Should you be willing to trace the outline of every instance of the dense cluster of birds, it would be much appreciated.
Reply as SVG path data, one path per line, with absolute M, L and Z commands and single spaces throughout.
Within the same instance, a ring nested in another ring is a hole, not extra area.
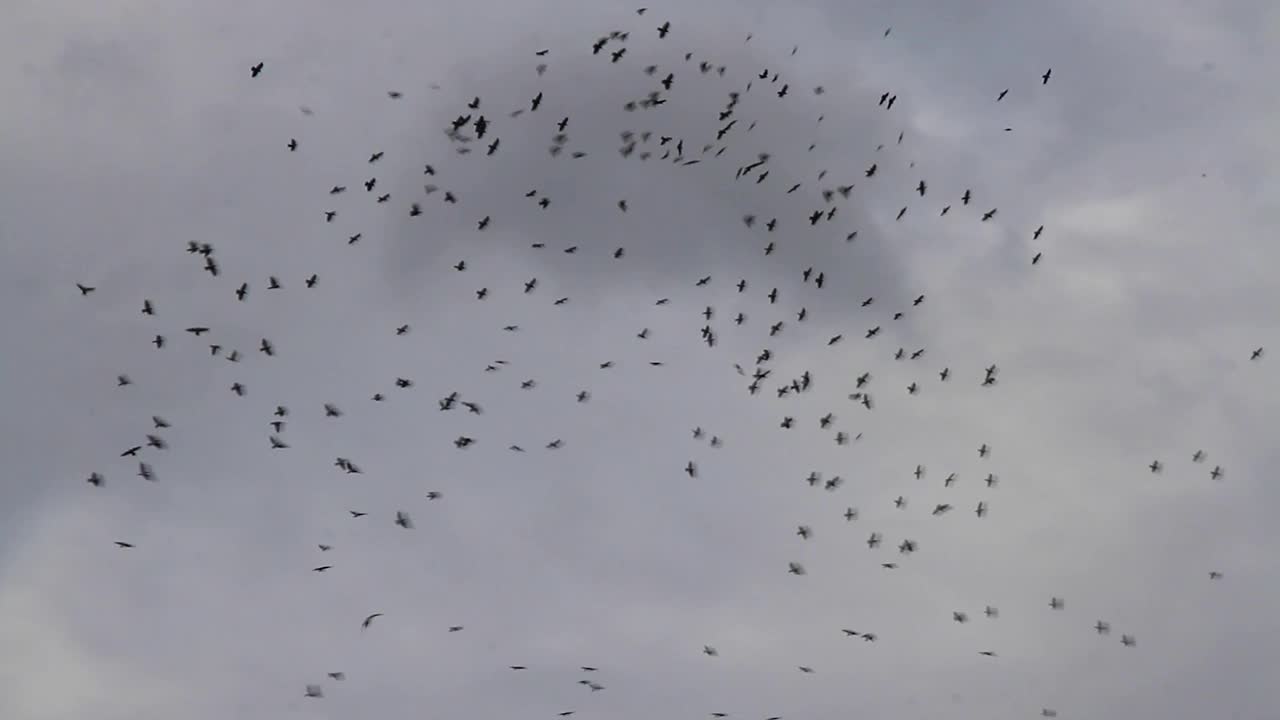
M 623 159 L 656 160 L 683 167 L 713 163 L 728 154 L 731 140 L 756 127 L 751 118 L 740 115 L 739 103 L 749 93 L 768 93 L 780 100 L 795 92 L 798 81 L 775 69 L 752 69 L 718 112 L 720 127 L 709 137 L 681 137 L 648 130 L 622 132 L 616 150 Z M 856 193 L 859 183 L 874 184 L 886 159 L 869 164 L 855 181 L 830 181 L 823 170 L 811 186 L 800 182 L 777 188 L 780 194 L 809 193 L 813 210 L 795 218 L 747 214 L 736 220 L 759 240 L 763 258 L 773 255 L 783 237 L 814 226 L 830 227 L 849 244 L 857 241 L 857 229 L 839 227 L 841 202 Z M 510 122 L 536 122 L 554 110 L 555 100 L 536 88 L 516 110 L 490 116 L 490 103 L 475 96 L 442 131 L 456 154 L 494 156 L 505 149 L 502 132 Z M 361 187 L 375 204 L 395 203 L 411 219 L 426 215 L 428 203 L 459 204 L 459 194 L 447 187 L 448 174 L 432 164 L 423 164 L 424 189 L 405 199 L 387 190 L 377 172 L 384 150 L 368 151 L 369 176 L 337 182 L 328 191 L 329 206 L 322 210 L 325 223 L 338 223 L 349 187 Z M 911 199 L 893 212 L 899 222 L 911 212 L 930 212 L 962 222 L 994 222 L 1000 206 L 966 188 L 940 191 L 923 177 L 903 191 Z M 879 388 L 870 371 L 857 375 L 848 398 L 860 412 L 873 411 L 883 393 L 922 393 L 927 383 L 963 382 L 994 390 L 1000 383 L 1000 367 L 994 363 L 978 371 L 956 371 L 942 364 L 903 387 Z M 648 90 L 623 106 L 626 112 L 662 107 L 676 82 L 697 82 L 700 75 L 727 76 L 731 69 L 686 53 L 670 66 L 647 65 L 638 69 L 653 83 Z M 776 352 L 766 346 L 749 365 L 733 364 L 746 393 L 784 398 L 810 392 L 816 378 L 807 370 L 792 379 L 775 377 Z M 204 344 L 201 352 L 231 363 L 242 363 L 253 351 L 269 358 L 276 355 L 276 343 L 264 336 L 254 349 L 232 347 L 210 326 L 196 325 L 156 331 L 151 342 L 159 350 L 176 343 L 172 335 L 184 334 Z M 248 303 L 259 288 L 271 293 L 290 290 L 279 277 L 229 279 L 212 244 L 189 242 L 186 249 L 212 279 L 226 284 L 228 300 Z M 829 336 L 826 346 L 852 341 L 875 342 L 886 325 L 925 305 L 927 295 L 919 292 L 905 298 L 865 297 L 860 306 L 872 313 L 883 304 L 899 305 L 863 326 Z M 157 483 L 170 420 L 157 416 L 119 456 L 136 462 L 136 476 Z M 639 29 L 610 31 L 579 49 L 628 71 L 628 42 L 633 32 L 647 32 L 664 41 L 679 31 L 670 20 L 642 22 Z M 745 313 L 723 314 L 710 304 L 696 311 L 703 319 L 698 342 L 714 349 L 723 333 L 749 324 Z M 863 436 L 842 427 L 835 411 L 814 418 L 780 417 L 781 430 L 815 426 L 839 446 L 855 442 Z M 982 443 L 973 452 L 992 467 L 979 482 L 985 494 L 967 509 L 979 521 L 995 510 L 999 479 L 990 444 Z M 879 564 L 891 572 L 923 548 L 911 537 L 888 540 L 885 528 L 868 531 L 864 545 L 873 552 L 896 547 L 897 555 Z M 550 131 L 549 155 L 579 159 L 596 149 L 570 145 L 571 117 L 554 116 L 545 122 Z M 759 153 L 730 168 L 733 182 L 766 183 L 770 177 L 771 154 Z M 292 410 L 285 404 L 276 405 L 265 442 L 276 451 L 291 448 L 286 430 Z M 481 404 L 453 390 L 435 400 L 440 412 L 484 413 Z M 804 323 L 810 312 L 800 303 L 763 328 L 764 338 L 777 338 L 793 323 Z M 903 474 L 923 483 L 936 476 L 942 489 L 956 488 L 960 475 L 948 469 L 937 475 L 920 463 Z M 840 476 L 810 471 L 797 479 L 810 488 L 836 492 L 844 482 Z M 840 281 L 826 268 L 808 267 L 800 276 L 816 292 Z M 369 400 L 382 403 L 390 393 L 416 387 L 412 377 L 395 377 Z M 864 628 L 833 628 L 831 632 L 872 644 L 881 638 L 879 630 Z M 504 221 L 494 210 L 477 210 L 474 229 L 481 233 Z M 450 441 L 457 451 L 488 447 L 488 439 L 461 434 Z M 582 685 L 592 692 L 605 690 L 596 667 L 582 666 Z M 922 361 L 926 347 L 886 350 L 898 362 Z M 723 437 L 696 426 L 691 437 L 715 449 L 724 445 Z M 339 473 L 361 474 L 361 466 L 354 458 L 338 456 L 332 462 Z M 899 96 L 889 89 L 867 101 L 891 113 Z M 408 531 L 415 527 L 411 512 L 402 509 L 384 520 Z M 140 313 L 159 322 L 161 301 L 140 297 Z M 958 500 L 932 503 L 928 514 L 939 517 L 961 508 Z M 541 209 L 551 208 L 554 199 L 536 188 L 524 195 Z M 759 292 L 769 308 L 785 303 L 777 286 Z M 383 613 L 374 611 L 358 621 L 362 631 L 375 632 Z M 537 76 L 547 73 L 549 48 L 534 52 Z M 1028 78 L 1029 89 L 1049 86 L 1053 69 Z M 345 244 L 358 245 L 366 236 L 358 227 L 341 232 Z M 514 291 L 530 296 L 541 289 L 538 277 L 531 277 Z M 851 505 L 838 509 L 844 523 L 858 522 L 861 510 Z M 314 411 L 335 419 L 345 414 L 335 403 L 325 403 Z M 305 683 L 304 697 L 324 698 L 324 683 Z M 794 532 L 803 542 L 815 539 L 813 526 L 799 523 Z M 798 577 L 808 574 L 805 564 L 792 560 L 782 571 Z M 1044 604 L 1052 612 L 1066 612 L 1066 599 L 1052 596 Z M 690 478 L 699 478 L 699 461 L 690 457 L 681 469 Z M 86 481 L 97 488 L 106 487 L 106 472 L 93 470 Z M 1187 454 L 1185 461 L 1205 465 L 1209 455 L 1201 448 Z M 1000 609 L 988 604 L 977 612 L 986 621 L 997 621 Z M 248 382 L 239 379 L 226 389 L 240 397 L 250 392 Z M 956 608 L 950 615 L 955 624 L 971 622 L 970 610 Z M 1098 618 L 1091 627 L 1101 637 L 1111 634 L 1111 623 Z M 995 647 L 973 647 L 973 654 L 992 659 L 1000 657 Z M 306 151 L 296 138 L 287 138 L 281 148 L 289 153 Z M 1216 463 L 1205 473 L 1211 480 L 1222 481 L 1226 469 Z M 316 288 L 322 279 L 314 273 L 301 278 L 302 289 Z M 1047 229 L 1042 225 L 1024 231 L 1031 242 L 1039 241 Z M 380 520 L 359 509 L 349 509 L 352 521 Z M 745 278 L 731 281 L 738 294 L 754 291 Z M 905 492 L 892 500 L 895 508 L 906 512 L 910 500 Z M 1119 643 L 1131 649 L 1138 645 L 1135 634 L 1121 633 Z M 268 69 L 260 61 L 249 67 L 249 78 L 258 78 Z M 484 302 L 492 293 L 488 286 L 475 288 L 474 299 Z M 1028 264 L 1040 265 L 1044 253 L 1033 245 Z M 79 293 L 89 299 L 96 290 L 94 284 L 77 284 Z M 555 437 L 542 446 L 548 451 L 564 447 L 565 440 Z M 497 359 L 483 370 L 498 373 L 509 361 Z M 123 389 L 134 383 L 128 374 L 120 373 L 115 383 Z M 400 337 L 412 332 L 408 323 L 387 330 Z M 330 682 L 344 682 L 346 673 L 337 669 L 326 676 Z M 625 261 L 626 247 L 609 250 L 614 261 Z M 585 388 L 576 394 L 577 403 L 589 403 L 592 393 Z M 1146 469 L 1160 474 L 1165 461 L 1154 458 Z M 693 280 L 695 288 L 713 283 L 712 273 Z M 466 273 L 472 266 L 464 257 L 451 268 Z M 321 560 L 311 570 L 323 574 L 334 566 Z M 721 652 L 709 643 L 700 650 L 712 659 Z M 503 443 L 505 451 L 524 453 L 525 445 Z M 442 491 L 426 492 L 426 501 L 443 501 Z M 1003 102 L 1011 88 L 994 93 L 993 102 Z M 617 199 L 617 212 L 629 212 L 627 199 Z M 403 98 L 401 91 L 389 90 L 386 95 L 391 102 Z M 525 378 L 518 387 L 532 390 L 537 380 Z M 581 248 L 570 244 L 559 251 L 573 256 Z M 1045 706 L 1039 714 L 1055 718 L 1059 711 Z M 121 538 L 115 545 L 134 550 L 135 543 Z M 1261 346 L 1250 353 L 1251 361 L 1263 359 Z M 815 673 L 817 668 L 800 664 L 798 672 Z M 650 329 L 638 330 L 635 337 L 646 341 Z M 333 546 L 320 542 L 318 552 L 327 553 Z M 670 298 L 658 297 L 655 305 L 670 305 Z M 1209 580 L 1221 580 L 1221 572 L 1209 571 Z M 553 305 L 568 304 L 569 297 L 557 297 Z M 518 332 L 519 325 L 505 325 L 504 332 Z M 451 625 L 447 632 L 463 632 L 463 625 Z M 526 665 L 512 664 L 510 671 L 525 671 Z M 544 243 L 534 243 L 533 250 L 548 251 Z M 827 90 L 817 85 L 811 92 L 821 96 Z M 608 370 L 615 361 L 604 361 L 598 367 Z

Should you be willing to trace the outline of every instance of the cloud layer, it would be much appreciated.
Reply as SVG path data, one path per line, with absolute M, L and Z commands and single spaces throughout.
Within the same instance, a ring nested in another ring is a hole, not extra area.
M 21 718 L 314 717 L 414 713 L 632 718 L 652 715 L 997 717 L 1258 718 L 1277 702 L 1263 669 L 1277 665 L 1275 488 L 1268 481 L 1278 384 L 1265 351 L 1274 344 L 1276 97 L 1267 91 L 1279 16 L 1264 3 L 1077 3 L 1055 10 L 999 1 L 977 16 L 938 2 L 774 5 L 711 1 L 646 11 L 611 3 L 465 6 L 117 2 L 106 8 L 24 3 L 0 34 L 16 60 L 2 70 L 0 272 L 5 472 L 0 498 L 0 716 Z M 464 113 L 484 112 L 501 147 L 461 155 L 443 131 Z M 140 451 L 159 482 L 136 478 L 137 460 L 117 455 L 159 433 L 170 447 Z M 613 30 L 631 33 L 617 64 L 590 44 Z M 671 71 L 666 105 L 627 112 Z M 186 243 L 211 243 L 222 274 L 212 278 Z M 440 412 L 436 401 L 453 392 L 484 410 Z M 269 445 L 276 406 L 287 406 L 281 451 Z M 770 176 L 733 179 L 763 151 Z M 812 388 L 779 398 L 777 388 L 808 372 Z M 865 372 L 874 410 L 848 399 Z M 693 166 L 660 159 L 680 139 Z M 771 375 L 746 392 L 763 349 Z M 565 151 L 548 153 L 565 116 Z M 820 191 L 853 184 L 849 199 Z M 736 90 L 734 116 L 717 118 Z

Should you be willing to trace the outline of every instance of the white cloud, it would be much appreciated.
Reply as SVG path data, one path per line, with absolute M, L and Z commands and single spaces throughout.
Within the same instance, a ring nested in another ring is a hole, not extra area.
M 80 717 L 90 708 L 106 717 L 124 717 L 118 712 L 146 713 L 177 700 L 177 693 L 157 674 L 142 667 L 128 655 L 104 650 L 93 642 L 94 628 L 113 625 L 111 614 L 118 609 L 122 594 L 111 589 L 109 572 L 101 573 L 91 584 L 78 574 L 84 547 L 95 547 L 105 560 L 115 547 L 91 531 L 102 529 L 101 521 L 87 503 L 49 510 L 40 523 L 6 559 L 4 589 L 0 594 L 0 642 L 6 649 L 0 668 L 0 708 L 7 716 L 46 720 Z M 71 612 L 89 611 L 89 617 L 73 619 Z

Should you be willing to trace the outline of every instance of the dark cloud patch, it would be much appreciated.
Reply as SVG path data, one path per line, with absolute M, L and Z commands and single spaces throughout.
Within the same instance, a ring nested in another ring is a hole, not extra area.
M 825 272 L 831 284 L 824 292 L 804 291 L 817 304 L 835 309 L 857 296 L 902 297 L 909 281 L 890 241 L 866 206 L 879 190 L 845 159 L 851 149 L 892 173 L 897 125 L 893 113 L 833 94 L 813 95 L 814 79 L 789 76 L 786 59 L 705 36 L 706 43 L 689 42 L 686 28 L 685 44 L 665 43 L 638 29 L 624 45 L 615 41 L 597 56 L 585 47 L 558 48 L 551 68 L 540 78 L 531 69 L 541 58 L 506 57 L 465 62 L 472 89 L 440 94 L 451 101 L 425 118 L 427 150 L 399 150 L 431 163 L 437 175 L 425 176 L 420 162 L 396 178 L 423 207 L 422 217 L 408 217 L 403 199 L 387 256 L 393 282 L 413 284 L 473 253 L 510 253 L 553 275 L 568 274 L 575 286 L 591 293 L 637 287 L 659 296 L 671 294 L 710 274 L 719 296 L 744 277 L 757 296 L 776 286 L 792 298 L 802 294 L 801 271 Z M 483 115 L 492 122 L 485 139 L 450 143 L 442 132 L 457 115 Z M 650 90 L 658 90 L 666 105 L 626 112 L 627 102 L 644 100 Z M 770 159 L 742 179 L 734 180 L 737 170 L 764 154 Z M 558 122 L 567 117 L 563 150 L 552 157 Z M 854 185 L 849 198 L 824 199 L 821 191 Z M 733 91 L 740 95 L 731 117 L 719 119 Z M 609 62 L 613 47 L 629 49 L 620 63 Z M 680 47 L 707 47 L 685 62 Z M 669 72 L 675 76 L 672 92 L 662 90 L 660 82 Z M 502 142 L 493 157 L 484 153 L 492 137 Z M 529 103 L 539 91 L 544 98 L 538 111 L 531 113 Z M 455 193 L 457 205 L 442 202 L 445 190 Z M 465 106 L 477 94 L 482 99 L 478 111 Z M 817 210 L 825 214 L 815 226 L 807 217 Z M 476 226 L 487 215 L 492 225 L 481 233 Z M 698 65 L 708 57 L 713 69 L 703 74 Z M 428 183 L 439 189 L 428 197 L 421 188 Z M 790 85 L 785 99 L 775 95 L 782 85 Z M 770 80 L 759 80 L 759 71 L 769 68 Z M 776 250 L 767 258 L 764 249 L 772 241 Z M 719 141 L 717 131 L 734 123 Z M 774 233 L 764 226 L 776 218 Z M 657 65 L 651 77 L 642 68 Z

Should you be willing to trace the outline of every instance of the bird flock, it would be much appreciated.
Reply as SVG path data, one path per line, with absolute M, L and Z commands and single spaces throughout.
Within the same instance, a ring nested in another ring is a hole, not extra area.
M 452 168 L 502 158 L 519 136 L 512 126 L 535 127 L 546 134 L 546 162 L 570 162 L 605 154 L 615 163 L 666 163 L 671 173 L 700 173 L 699 182 L 805 198 L 808 211 L 773 214 L 767 201 L 741 216 L 722 218 L 763 265 L 776 262 L 792 247 L 812 242 L 859 248 L 855 213 L 841 209 L 870 186 L 902 196 L 888 212 L 898 224 L 921 212 L 955 223 L 1000 223 L 1000 200 L 922 177 L 896 189 L 883 187 L 885 168 L 913 169 L 894 148 L 910 142 L 905 132 L 873 144 L 876 160 L 860 168 L 791 181 L 770 151 L 746 150 L 757 121 L 750 109 L 783 102 L 797 93 L 829 94 L 823 85 L 808 87 L 782 67 L 731 67 L 678 48 L 679 19 L 657 19 L 641 7 L 625 24 L 573 47 L 532 51 L 535 84 L 524 98 L 471 97 L 438 132 L 443 155 L 419 160 L 421 186 L 396 187 L 378 171 L 393 148 L 364 148 L 366 173 L 334 180 L 317 201 L 325 237 L 354 251 L 379 241 L 371 229 L 345 224 L 348 207 L 367 202 L 426 228 L 440 212 L 466 216 L 477 236 L 522 222 L 516 202 L 551 214 L 574 201 L 535 186 L 518 198 L 471 197 L 450 184 Z M 804 292 L 796 297 L 711 267 L 690 270 L 689 290 L 711 298 L 712 285 L 751 301 L 759 312 L 718 308 L 713 300 L 682 308 L 672 296 L 654 296 L 651 304 L 697 320 L 699 330 L 687 337 L 684 353 L 719 352 L 725 336 L 758 344 L 752 357 L 724 358 L 743 395 L 776 411 L 776 431 L 818 433 L 838 448 L 861 443 L 880 403 L 901 403 L 940 384 L 969 383 L 985 392 L 1001 392 L 1000 362 L 980 368 L 953 368 L 924 347 L 890 347 L 883 341 L 898 320 L 932 310 L 936 297 L 921 287 L 902 297 L 867 296 L 832 322 L 841 328 L 814 343 L 816 350 L 861 343 L 869 357 L 918 369 L 906 386 L 886 385 L 875 367 L 837 379 L 809 370 L 787 375 L 778 343 L 818 313 L 815 299 L 843 284 L 839 265 L 794 268 Z M 561 52 L 604 64 L 639 89 L 620 109 L 635 116 L 638 129 L 622 130 L 613 147 L 593 147 L 575 140 L 575 118 L 557 112 L 560 99 L 537 84 Z M 167 317 L 165 299 L 138 291 L 138 311 L 151 326 L 154 351 L 181 353 L 191 362 L 231 363 L 239 377 L 219 392 L 272 396 L 273 388 L 255 383 L 255 369 L 288 350 L 266 335 L 253 346 L 238 346 L 209 318 L 185 322 Z M 894 482 L 912 482 L 891 501 L 895 511 L 916 513 L 913 498 L 927 497 L 920 512 L 934 519 L 961 512 L 977 523 L 1000 511 L 1000 477 L 996 446 L 984 441 L 971 449 L 985 470 L 973 481 L 950 468 L 906 467 Z M 325 282 L 317 272 L 249 277 L 208 243 L 190 241 L 184 249 L 193 259 L 190 281 L 214 284 L 230 303 L 253 304 L 262 294 L 312 292 Z M 114 462 L 89 471 L 87 483 L 107 493 L 126 462 L 139 479 L 150 483 L 181 482 L 182 469 L 166 463 L 167 432 L 187 418 L 156 414 Z M 434 412 L 484 416 L 483 392 L 460 392 L 450 378 L 395 376 L 365 394 L 364 403 L 388 403 L 425 386 L 435 394 L 421 406 Z M 577 300 L 566 296 L 543 297 L 548 284 L 534 276 L 513 287 L 490 285 L 478 258 L 459 257 L 433 270 L 476 279 L 462 302 L 544 302 L 548 313 Z M 264 424 L 263 444 L 273 450 L 327 454 L 290 429 L 296 416 L 343 423 L 346 410 L 331 400 L 300 407 L 272 397 L 271 417 L 244 419 Z M 486 453 L 554 452 L 573 447 L 573 437 L 507 438 L 484 434 L 482 424 L 463 424 L 455 436 L 423 439 L 433 452 Z M 683 136 L 664 128 L 662 113 L 675 85 L 697 85 L 700 96 L 714 97 L 729 83 L 721 104 L 704 110 L 717 124 L 707 135 Z M 843 475 L 799 466 L 790 480 L 795 492 L 827 492 L 830 520 L 852 527 L 866 522 L 857 491 L 848 491 Z M 918 553 L 943 552 L 884 524 L 859 533 L 882 572 L 903 571 Z M 414 514 L 427 504 L 448 507 L 446 493 L 433 489 L 403 500 L 404 506 L 387 517 L 360 507 L 334 510 L 351 523 L 389 523 L 406 532 L 415 530 Z M 613 357 L 596 363 L 599 372 L 637 366 L 679 372 L 672 362 L 640 355 L 657 329 L 635 327 Z M 537 378 L 502 379 L 521 368 L 519 356 L 489 361 L 482 369 L 490 392 L 535 393 Z M 568 256 L 596 254 L 624 269 L 634 248 L 537 244 L 530 252 Z M 1151 458 L 1148 472 L 1163 473 L 1167 461 L 1202 467 L 1206 481 L 1224 482 L 1227 469 L 1193 447 L 1182 458 Z M 1012 229 L 1025 239 L 1024 273 L 1044 272 L 1045 225 Z M 303 697 L 319 701 L 349 682 L 345 670 L 336 666 L 322 678 L 300 678 Z M 992 92 L 991 103 L 1001 103 L 1012 93 L 1053 93 L 1054 70 L 1030 71 L 1021 85 Z M 670 460 L 671 477 L 699 482 L 716 456 L 700 452 Z M 593 695 L 627 680 L 624 673 L 584 663 L 578 682 Z M 859 643 L 893 643 L 892 629 L 862 626 L 817 629 Z M 363 617 L 350 618 L 362 633 L 395 632 L 396 616 L 371 606 Z M 956 624 L 999 622 L 1001 609 L 996 603 L 950 611 Z M 702 425 L 679 429 L 701 447 L 730 448 L 733 439 Z M 364 461 L 339 449 L 324 461 L 345 476 L 365 475 Z M 820 392 L 831 409 L 814 416 L 801 416 L 788 399 Z M 809 572 L 798 547 L 795 558 L 776 570 L 781 582 L 804 582 Z M 332 544 L 317 540 L 313 572 L 333 577 Z M 317 149 L 295 137 L 279 138 L 282 163 Z M 888 89 L 861 101 L 892 117 L 899 95 Z M 1079 629 L 1114 641 L 1110 620 L 1087 617 Z M 825 539 L 808 519 L 793 526 L 800 545 Z M 689 650 L 713 662 L 723 654 L 717 645 L 691 639 Z M 994 645 L 975 645 L 974 662 L 1001 662 L 1001 649 Z M 1118 627 L 1116 647 L 1138 652 L 1137 632 Z M 387 324 L 386 335 L 399 339 L 414 332 L 409 318 Z M 1068 613 L 1067 597 L 1044 597 L 1043 612 Z M 260 60 L 248 66 L 247 83 L 268 75 L 275 69 Z M 122 550 L 145 554 L 147 545 L 123 535 L 113 541 Z M 123 394 L 144 380 L 119 371 L 114 382 Z M 86 278 L 76 289 L 90 303 L 100 283 Z M 1069 717 L 1067 707 L 1030 708 L 1043 717 Z M 593 390 L 584 386 L 571 399 L 590 410 Z M 625 214 L 638 210 L 623 196 L 608 211 Z M 495 335 L 521 333 L 520 323 L 493 328 Z M 718 708 L 703 708 L 691 716 L 728 717 Z M 389 88 L 384 102 L 404 101 L 404 92 Z M 818 674 L 823 668 L 797 663 L 794 672 Z M 1223 580 L 1221 571 L 1204 569 L 1209 581 Z M 441 630 L 464 634 L 466 626 L 453 623 Z M 626 382 L 664 383 L 631 374 Z M 1253 362 L 1263 360 L 1260 346 L 1248 355 Z M 510 661 L 511 673 L 532 666 Z M 671 448 L 683 447 L 684 438 L 673 437 Z M 978 489 L 962 496 L 961 484 Z M 580 712 L 567 706 L 560 718 Z M 770 720 L 787 715 L 759 713 Z

